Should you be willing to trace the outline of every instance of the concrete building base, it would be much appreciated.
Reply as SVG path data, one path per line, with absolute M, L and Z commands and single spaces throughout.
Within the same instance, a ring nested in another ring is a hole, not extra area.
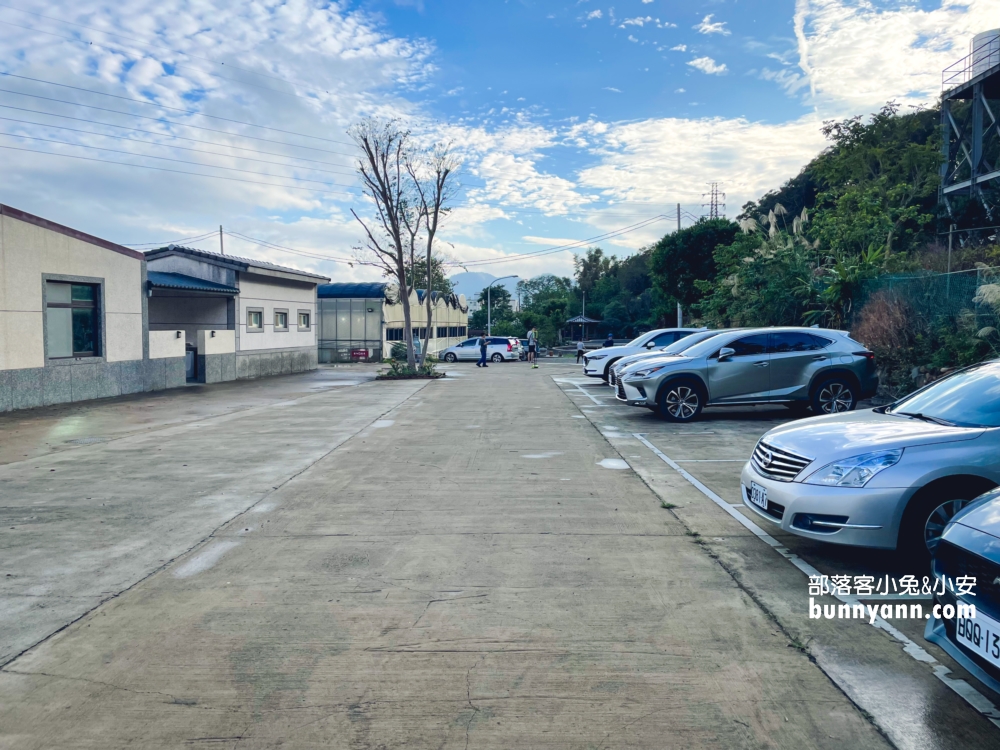
M 267 350 L 256 352 L 240 352 L 236 354 L 236 378 L 240 380 L 310 371 L 318 368 L 318 355 L 316 347 L 302 347 L 293 349 Z
M 185 382 L 184 357 L 116 362 L 103 362 L 57 367 L 30 368 L 0 371 L 0 412 L 124 395 L 134 393 L 163 390 L 183 386 Z

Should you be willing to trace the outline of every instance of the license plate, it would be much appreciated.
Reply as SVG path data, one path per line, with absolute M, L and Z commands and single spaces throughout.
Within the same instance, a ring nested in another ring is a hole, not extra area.
M 955 622 L 956 641 L 1000 669 L 1000 623 L 977 611 L 976 619 L 966 618 L 957 618 Z
M 751 502 L 761 508 L 767 510 L 768 505 L 766 488 L 757 484 L 752 482 L 750 488 L 748 495 Z

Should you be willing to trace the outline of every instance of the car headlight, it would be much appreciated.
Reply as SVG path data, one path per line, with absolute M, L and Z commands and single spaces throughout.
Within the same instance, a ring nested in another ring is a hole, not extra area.
M 645 378 L 665 368 L 665 365 L 661 365 L 652 367 L 641 369 L 629 374 L 629 378 Z
M 599 360 L 605 358 L 606 358 L 607 354 L 596 354 L 588 356 L 590 357 L 587 358 L 592 361 L 595 360 Z
M 862 487 L 879 472 L 896 464 L 900 460 L 904 449 L 896 449 L 863 454 L 841 460 L 827 465 L 812 474 L 804 481 L 809 484 L 848 487 Z

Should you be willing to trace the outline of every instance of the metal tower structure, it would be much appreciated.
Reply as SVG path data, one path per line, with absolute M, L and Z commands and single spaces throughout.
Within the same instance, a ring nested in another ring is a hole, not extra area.
M 708 208 L 708 219 L 717 219 L 721 216 L 725 217 L 725 193 L 720 191 L 720 186 L 718 182 L 713 182 L 709 184 L 709 192 L 703 193 L 703 197 L 708 197 L 709 202 L 702 204 L 703 208 Z
M 970 54 L 945 69 L 942 74 L 942 161 L 939 200 L 949 218 L 958 219 L 957 199 L 964 197 L 980 205 L 974 212 L 983 216 L 992 224 L 1000 219 L 1000 107 L 1000 35 L 995 31 L 978 35 L 973 42 Z

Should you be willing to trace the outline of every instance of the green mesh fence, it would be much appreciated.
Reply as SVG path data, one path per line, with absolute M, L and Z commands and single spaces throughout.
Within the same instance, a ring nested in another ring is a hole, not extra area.
M 887 275 L 865 282 L 855 298 L 851 313 L 852 323 L 857 321 L 858 314 L 870 298 L 878 292 L 887 291 L 895 298 L 905 303 L 914 316 L 921 318 L 923 323 L 932 325 L 941 321 L 971 314 L 980 325 L 992 325 L 995 318 L 993 310 L 987 305 L 974 302 L 979 287 L 986 284 L 1000 284 L 1000 268 L 990 268 L 948 273 L 939 273 Z

